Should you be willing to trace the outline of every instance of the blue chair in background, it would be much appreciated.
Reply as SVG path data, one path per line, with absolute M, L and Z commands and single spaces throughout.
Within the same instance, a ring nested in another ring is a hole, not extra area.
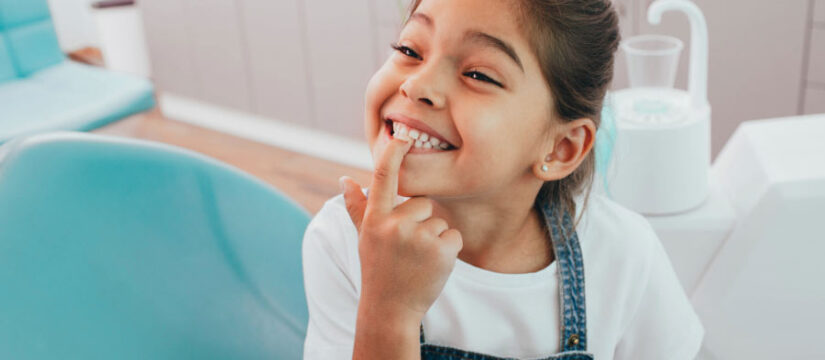
M 16 136 L 54 130 L 69 130 L 88 131 L 129 115 L 154 107 L 153 86 L 145 79 L 84 65 L 66 60 L 59 46 L 46 0 L 0 0 L 0 144 Z
M 308 320 L 302 276 L 301 239 L 311 216 L 295 203 L 266 184 L 234 168 L 193 152 L 161 144 L 85 133 L 57 132 L 17 138 L 0 147 L 0 359 L 300 359 Z

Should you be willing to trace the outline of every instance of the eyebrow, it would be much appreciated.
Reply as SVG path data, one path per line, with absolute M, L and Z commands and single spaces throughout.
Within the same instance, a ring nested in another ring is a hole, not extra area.
M 524 69 L 521 61 L 513 47 L 506 42 L 489 34 L 475 30 L 466 31 L 463 41 L 470 41 L 479 42 L 484 45 L 491 46 L 503 52 L 515 62 L 524 74 Z M 414 12 L 405 22 L 405 24 L 414 20 L 418 20 L 431 29 L 434 26 L 431 18 L 426 14 L 419 12 Z
M 515 62 L 523 73 L 524 69 L 520 60 L 513 47 L 504 41 L 491 35 L 475 30 L 470 30 L 465 35 L 464 40 L 466 41 L 479 42 L 485 45 L 494 47 L 503 52 Z

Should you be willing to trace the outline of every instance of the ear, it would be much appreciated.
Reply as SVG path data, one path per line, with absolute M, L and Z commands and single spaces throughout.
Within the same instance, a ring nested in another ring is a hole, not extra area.
M 547 147 L 533 167 L 534 174 L 543 181 L 551 181 L 561 179 L 572 173 L 584 160 L 594 145 L 596 130 L 595 123 L 589 118 L 582 118 L 570 122 L 559 124 L 558 130 L 548 140 Z M 542 171 L 542 166 L 546 166 L 546 171 Z

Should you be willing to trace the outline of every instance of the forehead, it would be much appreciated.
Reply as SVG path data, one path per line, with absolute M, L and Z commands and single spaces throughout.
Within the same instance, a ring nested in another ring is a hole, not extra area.
M 434 27 L 444 29 L 448 28 L 452 31 L 462 32 L 469 29 L 477 30 L 498 37 L 504 38 L 511 43 L 525 41 L 519 26 L 521 21 L 518 16 L 517 5 L 519 0 L 422 0 L 414 12 L 427 14 L 433 22 Z M 421 18 L 412 17 L 409 22 L 420 22 Z

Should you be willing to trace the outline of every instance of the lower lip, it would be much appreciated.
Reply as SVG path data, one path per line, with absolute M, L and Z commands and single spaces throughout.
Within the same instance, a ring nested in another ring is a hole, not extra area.
M 428 149 L 423 147 L 419 148 L 412 146 L 408 154 L 429 154 L 448 153 L 453 150 L 438 150 L 431 148 Z M 384 133 L 388 140 L 394 138 L 391 134 L 391 130 L 389 125 L 385 123 L 384 127 L 385 129 Z

